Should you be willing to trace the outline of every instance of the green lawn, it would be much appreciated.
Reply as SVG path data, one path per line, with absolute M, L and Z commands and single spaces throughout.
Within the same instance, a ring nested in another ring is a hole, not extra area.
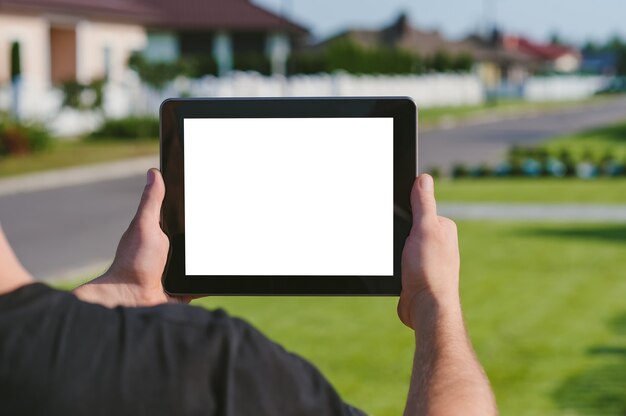
M 420 128 L 431 128 L 443 124 L 454 122 L 460 122 L 478 118 L 499 117 L 509 117 L 538 112 L 552 111 L 562 109 L 570 108 L 582 105 L 598 103 L 614 99 L 614 97 L 600 96 L 582 100 L 566 101 L 531 102 L 520 100 L 503 99 L 495 103 L 489 103 L 481 105 L 427 108 L 419 109 L 419 120 Z
M 573 178 L 562 179 L 540 178 L 535 179 L 523 178 L 510 178 L 458 179 L 454 180 L 442 178 L 436 181 L 436 192 L 438 201 L 442 202 L 507 203 L 593 203 L 626 204 L 626 178 L 613 179 L 607 178 L 584 180 Z
M 597 158 L 601 158 L 604 154 L 609 153 L 623 161 L 626 159 L 626 118 L 625 120 L 608 126 L 554 138 L 546 143 L 546 148 L 557 151 L 566 148 L 571 152 L 573 157 L 579 157 L 588 152 Z
M 626 335 L 626 281 L 623 277 L 626 226 L 521 224 L 476 222 L 461 222 L 459 226 L 463 259 L 462 294 L 468 327 L 479 356 L 492 380 L 503 415 L 587 414 L 624 414 L 626 410 Z M 395 315 L 395 299 L 388 298 L 209 298 L 195 303 L 207 307 L 223 307 L 234 315 L 244 317 L 281 344 L 313 361 L 331 380 L 346 400 L 376 415 L 398 415 L 403 407 L 411 365 L 413 343 L 411 333 L 400 324 Z
M 556 178 L 512 178 L 442 179 L 437 182 L 437 196 L 440 201 L 489 202 L 516 202 L 529 203 L 534 202 L 557 203 L 565 202 L 584 203 L 626 203 L 626 177 L 616 178 L 603 178 L 584 180 L 573 178 L 562 179 Z M 549 151 L 557 153 L 566 148 L 575 159 L 579 159 L 583 154 L 589 153 L 598 160 L 608 153 L 619 160 L 626 163 L 626 120 L 604 127 L 550 139 L 544 145 Z
M 626 225 L 584 225 L 532 223 L 460 222 L 459 227 L 462 257 L 462 298 L 469 331 L 479 356 L 492 382 L 503 415 L 569 415 L 588 414 L 623 415 L 626 411 L 626 280 L 624 276 Z M 247 319 L 276 341 L 313 361 L 329 378 L 346 400 L 375 415 L 399 415 L 403 406 L 411 367 L 413 344 L 411 332 L 400 324 L 395 313 L 395 298 L 235 298 L 215 297 L 197 301 L 196 305 L 213 308 L 223 307 L 232 314 Z
M 14 157 L 0 158 L 0 177 L 4 177 L 52 169 L 63 168 L 129 158 L 154 154 L 158 154 L 159 148 L 158 140 L 152 139 L 143 139 L 130 141 L 108 140 L 56 141 L 49 150 L 33 155 Z

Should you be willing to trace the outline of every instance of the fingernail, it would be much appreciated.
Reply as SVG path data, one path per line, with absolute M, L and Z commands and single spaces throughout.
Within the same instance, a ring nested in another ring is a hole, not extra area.
M 433 192 L 434 187 L 433 178 L 429 175 L 421 175 L 419 179 L 419 184 L 421 189 L 427 192 Z
M 153 170 L 151 168 L 147 173 L 147 185 L 150 186 L 154 183 L 155 178 L 155 174 Z

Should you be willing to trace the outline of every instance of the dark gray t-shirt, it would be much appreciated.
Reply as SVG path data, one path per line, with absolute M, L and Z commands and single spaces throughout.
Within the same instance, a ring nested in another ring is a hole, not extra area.
M 97 415 L 358 415 L 363 413 L 344 403 L 326 379 L 309 363 L 272 342 L 244 321 L 232 318 L 222 311 L 210 311 L 185 305 L 164 305 L 148 308 L 108 308 L 83 302 L 69 293 L 52 289 L 42 284 L 32 284 L 0 297 L 0 414 Z

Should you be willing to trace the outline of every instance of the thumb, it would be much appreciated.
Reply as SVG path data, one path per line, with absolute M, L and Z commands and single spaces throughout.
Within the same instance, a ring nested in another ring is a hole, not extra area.
M 434 192 L 434 182 L 432 177 L 427 174 L 422 174 L 416 179 L 411 192 L 411 203 L 413 219 L 413 224 L 416 225 L 423 223 L 424 220 L 433 219 L 437 218 L 436 202 Z
M 152 223 L 160 221 L 160 216 L 161 208 L 165 193 L 165 186 L 160 171 L 153 168 L 147 171 L 147 182 L 143 192 L 139 206 L 135 217 L 135 221 Z

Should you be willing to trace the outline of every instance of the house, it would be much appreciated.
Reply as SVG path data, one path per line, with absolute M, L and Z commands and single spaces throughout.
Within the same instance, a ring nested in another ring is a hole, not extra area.
M 126 72 L 128 57 L 135 51 L 144 49 L 147 56 L 156 59 L 170 60 L 186 54 L 214 54 L 222 73 L 232 69 L 232 55 L 238 51 L 255 51 L 268 54 L 272 58 L 275 70 L 279 70 L 286 59 L 291 44 L 301 42 L 308 33 L 305 28 L 255 5 L 247 0 L 0 0 L 0 85 L 5 85 L 14 78 L 15 62 L 11 63 L 12 50 L 19 50 L 20 74 L 28 88 L 44 89 L 65 81 L 74 80 L 84 83 L 103 78 L 113 81 L 121 80 Z
M 461 43 L 452 41 L 446 39 L 437 31 L 428 31 L 420 30 L 412 26 L 407 15 L 401 14 L 392 24 L 379 30 L 349 29 L 327 39 L 320 44 L 316 45 L 316 49 L 321 49 L 333 42 L 340 40 L 344 40 L 351 41 L 363 47 L 379 47 L 400 48 L 417 54 L 423 57 L 432 57 L 436 52 L 444 51 L 451 55 L 456 55 L 466 51 Z
M 179 2 L 170 0 L 143 0 L 154 4 L 155 14 L 145 22 L 148 40 L 144 55 L 154 61 L 171 61 L 183 56 L 210 54 L 215 58 L 220 73 L 225 74 L 233 68 L 235 55 L 248 53 L 265 55 L 271 60 L 273 73 L 284 73 L 287 60 L 291 47 L 301 47 L 308 38 L 308 29 L 290 20 L 266 10 L 254 4 L 249 0 L 186 0 L 182 8 Z
M 527 78 L 539 68 L 539 62 L 533 57 L 516 50 L 505 48 L 500 30 L 493 30 L 489 35 L 471 34 L 460 42 L 462 48 L 473 57 L 476 63 L 475 70 L 487 89 L 500 95 L 519 95 L 521 91 L 521 86 Z
M 505 48 L 499 31 L 493 31 L 489 36 L 471 35 L 461 40 L 451 40 L 444 37 L 436 30 L 430 31 L 418 29 L 412 26 L 407 16 L 402 14 L 390 25 L 379 30 L 367 30 L 355 29 L 342 32 L 316 46 L 321 49 L 332 42 L 339 40 L 348 40 L 364 47 L 378 47 L 401 48 L 425 58 L 429 58 L 440 52 L 444 52 L 450 56 L 468 55 L 474 60 L 474 71 L 479 77 L 487 89 L 497 89 L 504 85 L 520 86 L 530 73 L 537 69 L 537 60 L 533 57 L 519 51 Z
M 548 72 L 573 73 L 580 69 L 582 61 L 582 54 L 575 48 L 559 44 L 546 44 L 533 41 L 524 37 L 516 36 L 504 36 L 503 41 L 503 45 L 507 50 L 520 52 L 527 55 L 540 62 L 542 70 Z

